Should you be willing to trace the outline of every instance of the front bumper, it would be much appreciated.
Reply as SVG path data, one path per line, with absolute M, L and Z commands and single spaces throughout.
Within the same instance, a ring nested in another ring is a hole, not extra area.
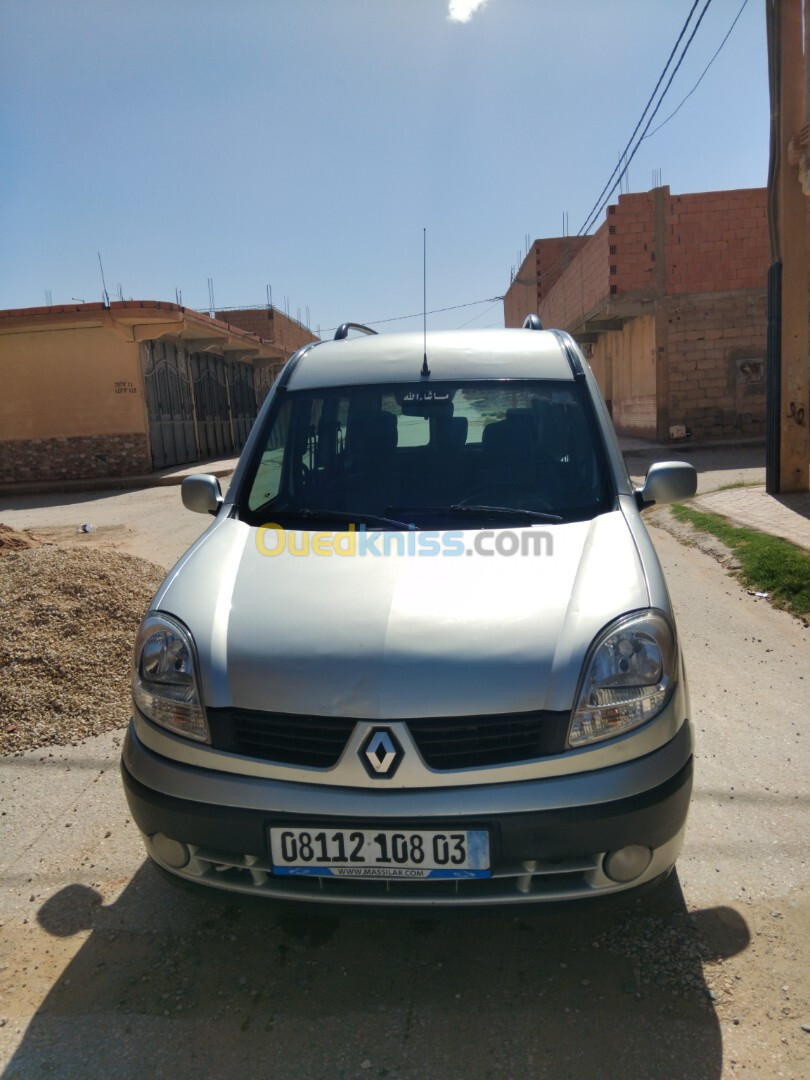
M 692 732 L 687 721 L 669 743 L 644 757 L 594 772 L 532 781 L 422 790 L 377 791 L 330 788 L 221 773 L 180 764 L 148 750 L 130 726 L 122 758 L 123 781 L 132 816 L 141 831 L 150 857 L 169 873 L 222 889 L 290 900 L 417 906 L 521 903 L 582 898 L 623 891 L 655 879 L 672 867 L 681 849 L 692 784 Z M 492 877 L 487 879 L 413 882 L 342 878 L 303 878 L 273 875 L 269 852 L 269 827 L 281 825 L 337 828 L 361 825 L 365 827 L 442 829 L 487 828 L 491 836 Z M 604 854 L 631 844 L 651 848 L 652 859 L 645 872 L 626 884 L 612 881 L 603 870 Z M 152 839 L 157 833 L 188 846 L 189 860 L 182 869 L 170 866 L 160 857 Z

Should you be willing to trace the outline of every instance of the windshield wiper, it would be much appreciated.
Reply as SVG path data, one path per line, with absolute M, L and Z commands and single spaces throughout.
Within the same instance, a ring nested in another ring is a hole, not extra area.
M 409 524 L 389 517 L 354 511 L 340 511 L 329 509 L 300 508 L 274 511 L 267 508 L 268 517 L 273 521 L 299 520 L 365 524 L 372 525 L 388 526 L 403 530 L 417 530 L 417 525 Z
M 410 515 L 417 514 L 435 516 L 469 516 L 481 518 L 533 521 L 548 523 L 562 523 L 565 518 L 556 514 L 515 508 L 480 505 L 453 504 L 445 507 L 428 506 L 424 507 L 387 507 L 388 512 Z

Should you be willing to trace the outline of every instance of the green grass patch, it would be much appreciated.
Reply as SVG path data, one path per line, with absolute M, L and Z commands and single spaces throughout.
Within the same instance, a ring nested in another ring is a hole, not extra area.
M 720 485 L 719 487 L 702 492 L 701 494 L 706 494 L 744 488 L 757 487 L 762 487 L 762 482 L 755 480 L 749 481 L 741 480 Z
M 743 584 L 757 591 L 766 592 L 777 606 L 803 617 L 810 615 L 810 553 L 781 538 L 769 535 L 753 529 L 736 526 L 720 515 L 701 511 L 676 503 L 670 508 L 677 521 L 690 523 L 697 530 L 715 536 L 733 551 L 740 564 L 738 575 Z

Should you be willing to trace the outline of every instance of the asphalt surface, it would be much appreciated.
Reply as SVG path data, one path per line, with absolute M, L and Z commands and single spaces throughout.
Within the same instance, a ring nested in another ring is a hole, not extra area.
M 418 918 L 284 910 L 275 905 L 179 892 L 148 867 L 116 774 L 120 735 L 99 736 L 75 747 L 17 755 L 0 762 L 0 1062 L 7 1077 L 481 1077 L 798 1077 L 810 1074 L 808 975 L 808 779 L 810 775 L 810 629 L 748 594 L 711 558 L 656 529 L 653 534 L 670 583 L 686 659 L 699 741 L 695 792 L 685 852 L 675 875 L 658 891 L 621 905 Z M 96 497 L 59 506 L 0 508 L 0 520 L 12 526 L 61 529 L 62 542 L 114 546 L 168 565 L 207 521 L 181 510 L 177 488 Z M 94 518 L 100 529 L 86 536 L 75 534 L 74 522 Z

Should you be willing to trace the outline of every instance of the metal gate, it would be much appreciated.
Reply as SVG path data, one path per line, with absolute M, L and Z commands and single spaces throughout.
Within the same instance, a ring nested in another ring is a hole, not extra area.
M 275 380 L 277 373 L 277 369 L 272 365 L 268 364 L 254 365 L 254 382 L 257 405 L 260 408 L 263 404 Z
M 141 358 L 148 415 L 152 463 L 154 470 L 195 460 L 198 456 L 195 432 L 193 402 L 185 350 L 163 341 L 146 341 L 141 344 Z
M 191 354 L 194 402 L 196 410 L 200 458 L 214 458 L 232 455 L 234 451 L 234 441 L 231 423 L 231 412 L 225 360 L 220 356 L 202 353 Z
M 229 387 L 232 424 L 235 449 L 241 451 L 246 441 L 257 415 L 257 402 L 252 365 L 238 362 L 228 362 L 226 366 Z

